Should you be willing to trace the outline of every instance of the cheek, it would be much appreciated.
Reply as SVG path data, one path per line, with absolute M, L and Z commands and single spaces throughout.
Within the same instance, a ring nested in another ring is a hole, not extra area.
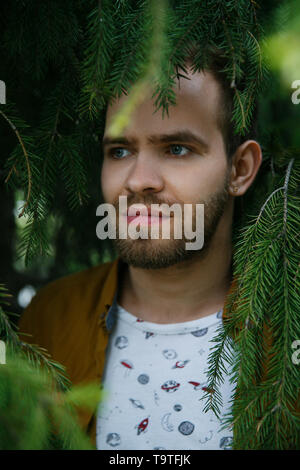
M 121 193 L 123 189 L 124 185 L 124 172 L 120 171 L 119 165 L 114 165 L 109 161 L 104 160 L 101 171 L 101 185 L 102 193 L 106 202 L 112 203 Z
M 182 173 L 173 178 L 171 183 L 172 191 L 176 195 L 179 200 L 186 202 L 196 202 L 200 200 L 205 200 L 205 199 L 219 190 L 224 186 L 227 170 L 226 164 L 222 162 L 209 163 L 205 162 L 205 164 L 195 165 L 190 168 L 186 167 L 184 170 L 184 178 L 182 177 Z
M 109 164 L 108 166 L 104 160 L 101 171 L 101 177 L 100 179 L 101 183 L 101 187 L 104 198 L 107 202 L 111 201 L 113 197 L 114 187 L 112 179 L 113 179 L 113 174 L 111 170 L 110 172 Z

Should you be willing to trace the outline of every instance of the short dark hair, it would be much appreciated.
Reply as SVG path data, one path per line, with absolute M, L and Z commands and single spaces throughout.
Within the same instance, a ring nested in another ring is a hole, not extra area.
M 228 59 L 226 58 L 221 50 L 215 47 L 209 47 L 201 54 L 204 59 L 203 66 L 203 70 L 211 73 L 220 86 L 221 96 L 220 112 L 217 120 L 224 139 L 225 148 L 228 159 L 230 160 L 238 147 L 245 141 L 249 139 L 256 139 L 257 133 L 257 119 L 258 109 L 257 102 L 254 103 L 254 108 L 250 125 L 247 131 L 244 135 L 238 134 L 235 131 L 235 123 L 233 122 L 234 96 L 235 91 L 228 78 L 224 70 L 228 63 Z M 190 45 L 186 59 L 186 63 L 193 62 L 197 54 L 199 54 L 200 46 L 193 43 Z M 239 90 L 243 91 L 244 83 L 239 83 Z

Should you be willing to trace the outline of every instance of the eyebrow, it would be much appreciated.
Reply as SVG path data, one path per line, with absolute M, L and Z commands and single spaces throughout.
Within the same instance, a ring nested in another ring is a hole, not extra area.
M 149 136 L 147 140 L 150 143 L 155 144 L 170 143 L 174 142 L 183 143 L 193 143 L 201 147 L 206 151 L 208 150 L 208 144 L 203 138 L 188 130 L 184 130 L 169 134 L 165 134 L 155 135 Z M 103 150 L 106 146 L 115 144 L 128 145 L 137 145 L 137 139 L 133 138 L 129 139 L 125 137 L 121 137 L 111 138 L 107 136 L 103 138 L 102 144 Z

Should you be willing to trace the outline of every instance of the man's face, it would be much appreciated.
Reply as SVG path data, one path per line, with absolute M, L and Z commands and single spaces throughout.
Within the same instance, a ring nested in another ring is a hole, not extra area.
M 152 204 L 192 204 L 194 209 L 197 204 L 204 204 L 204 246 L 200 251 L 186 250 L 185 246 L 187 239 L 174 239 L 174 226 L 177 217 L 171 218 L 171 239 L 116 239 L 116 246 L 121 258 L 131 266 L 154 269 L 171 266 L 197 256 L 202 258 L 206 254 L 217 229 L 222 222 L 228 203 L 228 189 L 230 170 L 225 151 L 224 141 L 217 119 L 221 103 L 219 85 L 209 72 L 192 74 L 189 71 L 189 80 L 181 78 L 176 87 L 176 106 L 169 106 L 169 116 L 165 115 L 163 120 L 161 110 L 155 113 L 155 105 L 150 93 L 138 107 L 133 114 L 130 124 L 119 138 L 110 143 L 108 131 L 113 117 L 128 97 L 124 96 L 108 107 L 104 137 L 104 159 L 101 177 L 103 195 L 106 202 L 114 205 L 118 212 L 118 196 L 126 196 L 128 208 L 134 204 L 142 203 L 148 207 Z

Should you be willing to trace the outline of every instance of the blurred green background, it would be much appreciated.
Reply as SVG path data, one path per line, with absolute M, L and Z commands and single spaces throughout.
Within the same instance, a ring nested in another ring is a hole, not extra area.
M 0 279 L 14 296 L 10 308 L 14 312 L 20 313 L 37 289 L 54 279 L 114 258 L 115 254 L 111 242 L 98 240 L 95 232 L 97 221 L 96 208 L 102 201 L 100 182 L 101 161 L 100 142 L 95 137 L 94 144 L 81 142 L 88 176 L 87 186 L 89 195 L 84 204 L 75 211 L 70 210 L 65 182 L 58 177 L 56 184 L 56 195 L 46 229 L 51 239 L 48 256 L 36 256 L 29 266 L 25 267 L 24 258 L 17 255 L 21 237 L 26 225 L 26 217 L 18 218 L 20 208 L 24 202 L 25 194 L 21 189 L 11 190 L 4 181 L 7 175 L 4 165 L 16 144 L 16 136 L 0 115 L 1 162 L 0 167 L 0 200 L 1 222 L 0 247 Z M 82 59 L 83 52 L 81 47 L 86 27 L 87 14 L 96 2 L 73 0 L 63 2 L 56 0 L 39 2 L 14 0 L 0 4 L 0 79 L 6 83 L 7 100 L 15 103 L 24 120 L 34 127 L 40 125 L 46 100 L 51 100 L 51 91 L 59 78 L 60 70 L 64 71 L 64 85 L 66 92 L 69 80 L 76 80 L 76 66 Z M 300 104 L 292 103 L 292 94 L 297 90 L 292 88 L 293 82 L 300 79 L 300 1 L 263 0 L 259 2 L 258 19 L 265 32 L 266 40 L 260 45 L 269 62 L 270 79 L 259 102 L 259 115 L 258 140 L 262 145 L 265 161 L 249 200 L 255 196 L 260 204 L 259 194 L 264 185 L 264 178 L 274 163 L 272 156 L 289 149 L 300 149 Z M 49 56 L 43 56 L 44 30 L 51 34 L 51 22 L 61 22 L 60 33 L 52 38 L 53 51 L 49 51 Z M 68 128 L 68 120 L 66 116 L 55 131 L 60 132 Z M 46 7 L 49 21 L 42 23 Z M 64 15 L 68 15 L 70 24 L 64 25 Z M 91 124 L 86 133 L 95 132 Z M 69 50 L 75 55 L 71 58 L 66 56 Z M 72 46 L 67 50 L 65 43 Z

